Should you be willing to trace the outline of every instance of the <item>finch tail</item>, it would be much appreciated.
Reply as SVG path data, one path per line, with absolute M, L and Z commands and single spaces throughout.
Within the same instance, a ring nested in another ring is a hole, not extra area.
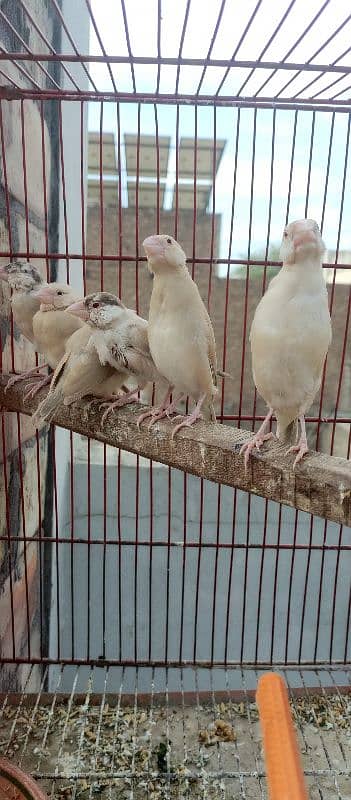
M 32 419 L 34 425 L 38 424 L 41 421 L 51 422 L 56 412 L 63 401 L 63 394 L 61 390 L 57 389 L 52 392 L 49 392 L 47 396 L 39 405 L 35 413 L 33 414 Z

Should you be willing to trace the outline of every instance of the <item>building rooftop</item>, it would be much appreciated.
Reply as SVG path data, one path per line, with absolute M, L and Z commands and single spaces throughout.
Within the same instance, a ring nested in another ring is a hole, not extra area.
M 224 139 L 217 140 L 214 151 L 212 139 L 205 138 L 195 139 L 187 137 L 180 138 L 177 152 L 171 145 L 171 137 L 125 133 L 120 157 L 114 133 L 103 133 L 101 141 L 99 132 L 90 131 L 88 141 L 88 203 L 93 204 L 100 202 L 100 176 L 102 176 L 103 201 L 104 205 L 116 205 L 119 191 L 118 186 L 120 179 L 123 187 L 123 206 L 135 206 L 138 192 L 138 207 L 156 208 L 157 199 L 161 208 L 194 209 L 194 175 L 196 171 L 196 210 L 206 212 L 209 203 L 214 181 L 219 167 L 226 143 Z

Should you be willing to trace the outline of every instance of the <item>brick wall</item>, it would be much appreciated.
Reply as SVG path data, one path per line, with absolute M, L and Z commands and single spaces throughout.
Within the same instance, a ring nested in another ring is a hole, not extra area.
M 224 411 L 228 414 L 252 415 L 254 408 L 254 389 L 251 372 L 251 361 L 249 334 L 253 314 L 262 294 L 262 277 L 249 278 L 247 287 L 245 278 L 228 280 L 228 307 L 226 332 L 224 326 L 227 279 L 217 278 L 215 265 L 212 272 L 209 308 L 215 333 L 219 366 L 223 365 L 224 343 L 226 350 L 225 369 L 231 373 L 234 380 L 225 382 L 224 395 Z M 105 289 L 120 294 L 126 305 L 138 309 L 140 314 L 147 317 L 152 286 L 152 281 L 144 262 L 123 262 L 120 269 L 117 261 L 103 261 L 103 284 Z M 337 284 L 334 292 L 332 318 L 333 324 L 333 340 L 327 363 L 322 416 L 330 415 L 335 408 L 346 325 L 349 288 L 346 284 Z M 118 253 L 119 228 L 117 209 L 109 205 L 104 209 L 103 226 L 103 250 L 105 254 Z M 122 209 L 121 251 L 125 255 L 136 255 L 136 221 L 135 208 Z M 211 251 L 211 217 L 205 213 L 197 215 L 196 223 L 195 258 L 208 257 Z M 97 254 L 101 251 L 101 238 L 100 207 L 92 204 L 88 209 L 87 252 Z M 188 211 L 180 211 L 178 218 L 178 239 L 190 258 L 193 251 L 193 213 Z M 141 245 L 144 238 L 157 230 L 155 212 L 151 209 L 140 209 L 138 237 L 140 257 L 144 255 Z M 195 264 L 194 276 L 205 304 L 207 304 L 210 278 L 210 268 L 208 264 Z M 99 289 L 101 284 L 100 261 L 87 261 L 87 291 Z M 343 415 L 350 412 L 351 383 L 350 371 L 345 368 L 339 408 Z M 174 212 L 161 210 L 159 231 L 174 233 Z M 330 452 L 329 425 L 324 425 L 319 446 Z M 217 256 L 220 227 L 220 216 L 216 216 L 213 255 Z M 351 364 L 350 334 L 348 335 L 345 356 L 345 364 Z M 265 406 L 261 399 L 257 397 L 256 414 L 265 414 Z M 314 416 L 319 412 L 319 395 L 310 413 Z M 314 433 L 316 426 L 310 425 L 311 444 L 315 441 Z M 251 423 L 243 420 L 241 426 L 250 429 Z M 245 308 L 247 302 L 246 332 L 244 337 Z M 240 384 L 243 376 L 243 392 L 240 400 Z M 221 403 L 220 397 L 216 406 L 219 411 Z M 244 368 L 242 368 L 244 339 Z M 327 289 L 331 296 L 331 285 Z
M 34 542 L 34 536 L 50 534 L 50 483 L 47 479 L 48 469 L 48 445 L 46 432 L 36 433 L 29 418 L 5 413 L 2 425 L 0 456 L 2 467 L 0 481 L 0 536 L 11 536 L 11 542 L 0 541 L 0 658 L 37 657 L 46 652 L 48 632 L 44 609 L 49 575 L 44 573 L 45 548 Z M 50 245 L 54 242 L 58 224 L 56 159 L 57 125 L 55 104 L 44 104 L 43 128 L 39 104 L 28 99 L 23 104 L 23 128 L 21 102 L 1 100 L 7 180 L 7 198 L 5 183 L 4 161 L 0 158 L 0 251 L 27 251 L 27 233 L 29 251 L 45 251 L 45 231 L 42 151 L 42 135 L 45 149 L 46 188 L 49 207 Z M 0 282 L 2 370 L 10 371 L 14 364 L 17 372 L 35 365 L 34 349 L 14 327 L 14 362 L 12 356 L 9 288 Z M 2 4 L 4 11 L 30 48 L 40 51 L 42 43 L 19 4 L 9 0 Z M 55 12 L 49 5 L 38 0 L 29 0 L 27 7 L 49 40 L 59 49 L 59 42 Z M 28 686 L 35 689 L 40 679 L 39 667 L 30 671 L 27 666 L 18 667 L 3 666 L 0 688 L 19 690 L 29 678 Z M 4 22 L 0 22 L 0 42 L 11 52 L 19 46 L 18 39 L 10 32 Z M 26 69 L 41 86 L 51 85 L 49 79 L 40 69 L 39 65 L 26 62 Z M 6 70 L 25 86 L 31 82 L 19 78 L 15 66 L 6 63 Z M 22 156 L 22 130 L 24 134 L 27 186 L 25 190 Z M 36 258 L 36 264 L 46 276 L 46 263 Z M 51 197 L 51 185 L 56 186 L 56 192 Z M 11 213 L 8 219 L 6 199 Z M 1 259 L 1 263 L 9 262 L 7 257 Z M 29 223 L 26 230 L 26 210 Z
M 107 254 L 117 254 L 121 251 L 123 255 L 135 257 L 136 251 L 136 241 L 138 241 L 139 257 L 146 257 L 141 244 L 145 237 L 158 230 L 155 210 L 151 208 L 140 208 L 137 229 L 135 207 L 123 208 L 121 231 L 118 226 L 118 214 L 116 206 L 110 205 L 104 208 L 103 226 L 101 226 L 99 205 L 89 205 L 87 217 L 87 253 L 100 255 L 101 249 L 101 231 L 103 227 L 103 252 Z M 140 264 L 137 273 L 142 282 L 143 288 L 136 295 L 136 268 L 134 262 L 123 262 L 121 272 L 121 290 L 126 304 L 139 302 L 140 313 L 147 313 L 151 287 L 151 279 L 144 262 Z M 197 213 L 194 246 L 196 258 L 208 258 L 211 251 L 212 231 L 212 217 L 203 211 Z M 187 210 L 180 210 L 178 214 L 177 237 L 189 258 L 193 251 L 193 213 Z M 103 274 L 104 288 L 112 292 L 118 291 L 120 284 L 118 261 L 103 261 Z M 87 290 L 91 291 L 101 285 L 100 262 L 89 260 L 87 264 Z M 160 217 L 159 231 L 174 235 L 175 227 L 175 212 L 161 210 Z M 216 214 L 212 247 L 214 258 L 217 254 L 220 231 L 221 216 Z M 146 282 L 142 279 L 146 275 Z

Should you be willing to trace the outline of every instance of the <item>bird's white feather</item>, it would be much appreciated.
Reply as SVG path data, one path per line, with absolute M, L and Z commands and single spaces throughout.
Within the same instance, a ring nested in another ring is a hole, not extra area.
M 296 263 L 283 265 L 281 271 L 271 282 L 256 310 L 250 334 L 253 374 L 256 387 L 268 406 L 274 410 L 278 423 L 278 435 L 281 436 L 290 423 L 306 412 L 311 405 L 320 386 L 325 358 L 331 341 L 331 327 L 326 288 L 320 258 L 315 259 L 307 258 L 305 262 L 300 260 Z

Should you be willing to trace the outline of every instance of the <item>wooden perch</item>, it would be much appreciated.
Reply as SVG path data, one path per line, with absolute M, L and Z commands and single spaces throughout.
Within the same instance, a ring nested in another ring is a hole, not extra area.
M 292 468 L 294 456 L 286 456 L 286 445 L 279 444 L 274 440 L 265 444 L 261 451 L 252 454 L 246 475 L 243 457 L 239 455 L 240 446 L 250 435 L 247 431 L 224 425 L 209 423 L 199 423 L 190 429 L 182 429 L 172 442 L 171 435 L 172 426 L 168 420 L 157 423 L 149 431 L 145 422 L 138 431 L 136 423 L 141 407 L 135 404 L 124 407 L 108 417 L 102 428 L 101 422 L 102 414 L 96 405 L 84 411 L 84 401 L 68 407 L 62 406 L 55 417 L 55 424 L 93 438 L 112 446 L 133 452 L 208 480 L 234 487 L 343 524 L 351 525 L 351 461 L 345 459 L 312 452 L 298 465 L 295 472 Z M 8 410 L 31 414 L 45 395 L 45 388 L 34 399 L 23 402 L 25 382 L 4 391 L 9 376 L 0 375 L 0 404 Z

